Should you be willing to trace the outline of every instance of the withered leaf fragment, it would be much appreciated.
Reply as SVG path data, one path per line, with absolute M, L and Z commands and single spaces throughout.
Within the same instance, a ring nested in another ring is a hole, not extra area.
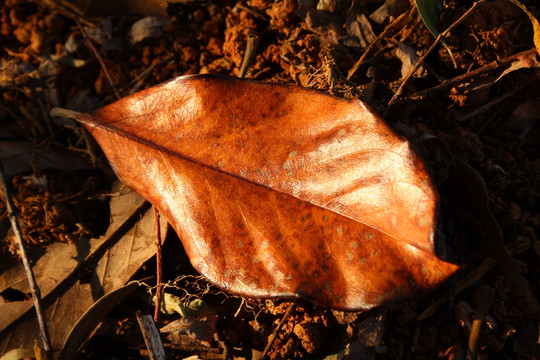
M 121 180 L 146 198 L 164 214 L 178 234 L 194 267 L 216 285 L 233 293 L 254 297 L 300 297 L 324 306 L 347 310 L 367 309 L 391 300 L 418 294 L 431 289 L 449 277 L 458 267 L 440 260 L 434 254 L 433 238 L 436 227 L 437 195 L 422 163 L 406 140 L 396 135 L 361 101 L 340 99 L 312 90 L 291 86 L 260 83 L 213 75 L 180 77 L 125 98 L 89 114 L 82 114 L 77 117 L 98 142 Z

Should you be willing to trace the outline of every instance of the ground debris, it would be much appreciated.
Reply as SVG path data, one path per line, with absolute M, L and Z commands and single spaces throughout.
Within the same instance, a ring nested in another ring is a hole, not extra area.
M 435 40 L 419 19 L 412 1 L 392 0 L 349 1 L 279 0 L 170 1 L 167 7 L 145 12 L 142 5 L 156 2 L 138 1 L 125 17 L 102 1 L 86 1 L 89 13 L 77 13 L 103 61 L 102 66 L 85 42 L 74 20 L 74 7 L 48 7 L 46 1 L 5 0 L 0 10 L 0 138 L 73 153 L 91 162 L 96 169 L 53 167 L 31 161 L 12 176 L 11 184 L 26 242 L 43 250 L 57 242 L 81 244 L 104 233 L 109 223 L 109 194 L 114 175 L 91 139 L 69 120 L 50 119 L 50 109 L 58 105 L 86 112 L 113 101 L 115 90 L 124 96 L 180 75 L 214 73 L 237 76 L 242 65 L 248 36 L 256 36 L 260 40 L 246 78 L 265 82 L 296 84 L 347 98 L 359 98 L 385 115 L 385 120 L 411 137 L 433 136 L 442 141 L 451 155 L 473 167 L 485 181 L 490 209 L 502 230 L 505 246 L 519 250 L 512 253 L 531 290 L 526 298 L 516 299 L 504 274 L 486 259 L 488 251 L 475 243 L 475 235 L 485 231 L 475 219 L 457 218 L 437 230 L 444 238 L 461 237 L 466 246 L 465 275 L 488 268 L 453 299 L 452 284 L 425 297 L 362 313 L 346 313 L 321 309 L 301 301 L 287 320 L 267 356 L 271 360 L 320 358 L 423 359 L 458 359 L 464 355 L 478 303 L 477 293 L 484 285 L 494 289 L 493 302 L 478 340 L 480 358 L 530 358 L 538 355 L 538 303 L 540 239 L 540 161 L 537 153 L 540 146 L 538 61 L 532 49 L 532 26 L 522 11 L 507 0 L 493 0 L 477 9 L 445 37 L 459 67 L 455 70 L 444 46 L 436 47 L 404 88 L 402 98 L 389 108 L 387 104 L 415 62 Z M 273 330 L 290 307 L 289 301 L 241 299 L 213 287 L 205 279 L 197 278 L 174 234 L 170 234 L 164 249 L 164 271 L 170 291 L 188 303 L 200 298 L 215 312 L 206 318 L 188 319 L 176 314 L 164 314 L 158 328 L 181 320 L 181 330 L 169 333 L 164 344 L 170 358 L 251 358 L 259 356 Z M 134 320 L 135 310 L 154 311 L 148 296 L 137 293 L 114 308 L 81 352 L 82 358 L 140 357 L 144 352 Z M 87 269 L 80 269 L 75 294 L 95 294 L 89 287 L 110 286 L 107 269 L 115 262 L 112 257 L 101 262 L 102 277 L 89 278 Z M 440 16 L 439 29 L 444 30 L 471 6 L 471 1 L 449 0 Z M 134 24 L 148 16 L 160 16 L 158 34 L 146 29 L 133 43 L 130 38 Z M 450 177 L 448 158 L 431 152 L 434 178 L 442 184 Z M 12 261 L 10 237 L 2 214 L 0 221 L 2 256 Z M 12 289 L 1 294 L 3 302 L 14 303 L 26 299 L 25 290 Z M 154 276 L 155 260 L 147 260 L 137 271 L 135 278 Z M 439 299 L 448 299 L 426 319 L 417 319 Z M 537 18 L 540 10 L 534 0 L 522 1 Z M 71 299 L 57 298 L 66 307 Z M 172 281 L 181 273 L 185 281 Z M 440 216 L 447 218 L 444 207 Z M 112 78 L 109 83 L 105 68 Z

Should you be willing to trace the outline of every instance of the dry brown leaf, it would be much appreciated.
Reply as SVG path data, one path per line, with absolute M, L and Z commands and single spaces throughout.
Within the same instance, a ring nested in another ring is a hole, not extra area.
M 156 247 L 155 220 L 152 211 L 148 210 L 132 228 L 129 232 L 108 249 L 107 253 L 101 258 L 96 267 L 92 277 L 92 285 L 94 290 L 100 287 L 100 293 L 97 295 L 106 294 L 125 285 L 141 267 L 145 262 L 155 255 L 156 251 Z M 118 183 L 113 185 L 113 192 L 118 191 L 120 199 L 111 202 L 111 218 L 120 218 L 126 214 L 127 210 L 135 208 L 141 204 L 142 198 L 130 189 Z M 160 218 L 161 233 L 163 241 L 167 232 L 166 229 L 167 224 L 165 219 Z
M 83 159 L 74 154 L 63 149 L 45 148 L 39 148 L 30 142 L 22 141 L 0 141 L 0 159 L 8 176 L 27 172 L 32 170 L 31 162 L 33 162 L 37 168 L 42 169 L 50 168 L 55 169 L 75 170 L 84 169 L 89 169 L 90 165 Z
M 58 360 L 69 360 L 77 358 L 77 350 L 84 342 L 92 332 L 106 317 L 113 308 L 119 304 L 122 300 L 136 289 L 140 285 L 135 282 L 131 282 L 110 292 L 106 295 L 102 297 L 90 306 L 88 306 L 86 311 L 74 322 L 68 323 L 74 327 L 63 325 L 63 331 L 69 330 L 69 333 L 64 337 L 65 341 L 60 349 L 58 356 Z
M 155 254 L 155 240 L 153 214 L 148 204 L 137 194 L 127 189 L 118 196 L 111 199 L 111 224 L 106 234 L 98 239 L 90 239 L 88 243 L 66 244 L 58 243 L 48 246 L 46 250 L 33 248 L 29 252 L 32 259 L 38 259 L 32 268 L 44 298 L 50 297 L 51 293 L 56 292 L 56 298 L 45 310 L 45 316 L 51 335 L 52 346 L 56 349 L 60 349 L 72 326 L 87 309 L 104 293 L 109 293 L 125 284 L 148 258 Z M 33 310 L 33 304 L 31 300 L 26 301 L 8 302 L 0 304 L 0 349 L 9 349 L 25 346 L 31 347 L 40 334 L 35 318 L 26 319 L 22 317 L 26 312 Z M 0 293 L 8 289 L 30 293 L 29 287 L 22 265 L 18 263 L 0 273 Z M 77 272 L 81 264 L 88 264 L 88 259 L 101 256 L 105 248 L 110 248 L 100 259 L 91 284 L 74 281 L 66 286 L 66 282 L 74 272 Z M 111 242 L 116 242 L 111 248 Z
M 219 287 L 241 295 L 257 297 L 302 297 L 324 306 L 350 310 L 368 309 L 386 302 L 430 290 L 451 275 L 459 267 L 439 260 L 434 254 L 433 238 L 436 227 L 437 195 L 422 163 L 406 140 L 396 135 L 361 101 L 335 98 L 312 90 L 289 86 L 259 83 L 218 76 L 206 75 L 181 77 L 125 98 L 90 114 L 81 114 L 76 117 L 98 141 L 121 180 L 153 203 L 167 218 L 179 235 L 194 267 Z

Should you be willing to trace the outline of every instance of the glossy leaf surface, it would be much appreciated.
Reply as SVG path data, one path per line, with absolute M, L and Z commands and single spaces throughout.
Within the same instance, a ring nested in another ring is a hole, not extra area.
M 178 234 L 194 267 L 216 285 L 233 293 L 256 297 L 302 297 L 324 306 L 350 310 L 368 309 L 389 300 L 415 295 L 438 285 L 456 270 L 456 266 L 439 260 L 433 253 L 433 237 L 436 226 L 437 195 L 421 162 L 405 139 L 398 137 L 361 101 L 334 98 L 316 91 L 290 86 L 259 83 L 218 76 L 206 75 L 181 77 L 125 98 L 90 114 L 78 115 L 79 119 L 99 143 L 121 180 L 152 202 L 167 218 Z

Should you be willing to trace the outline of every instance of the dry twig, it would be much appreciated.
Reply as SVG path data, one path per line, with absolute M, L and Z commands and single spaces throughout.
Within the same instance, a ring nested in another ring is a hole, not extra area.
M 249 67 L 250 67 L 256 52 L 257 47 L 259 42 L 259 37 L 255 35 L 247 35 L 247 41 L 246 48 L 242 64 L 239 73 L 238 78 L 244 78 L 246 74 Z
M 531 49 L 515 54 L 501 60 L 497 60 L 489 63 L 481 67 L 450 79 L 446 80 L 439 84 L 430 88 L 419 91 L 408 97 L 415 100 L 421 100 L 432 97 L 441 92 L 458 85 L 469 81 L 474 78 L 482 75 L 505 67 L 522 58 L 528 57 L 535 54 L 535 49 Z
M 377 38 L 368 45 L 359 59 L 353 66 L 349 71 L 346 79 L 349 80 L 351 79 L 360 67 L 366 60 L 367 56 L 372 54 L 376 46 L 377 45 L 397 28 L 402 29 L 404 24 L 404 19 L 411 15 L 411 11 L 407 11 L 398 17 L 383 30 L 377 37 Z
M 540 80 L 540 75 L 536 75 L 522 82 L 517 88 L 502 95 L 476 109 L 470 113 L 465 115 L 459 119 L 459 122 L 463 122 L 475 117 L 487 111 L 499 103 L 515 95 L 519 92 L 523 90 L 530 85 Z
M 52 359 L 52 351 L 50 339 L 47 326 L 41 304 L 41 294 L 26 252 L 23 240 L 22 232 L 15 212 L 15 208 L 8 187 L 2 163 L 0 161 L 0 174 L 1 190 L 4 195 L 7 211 L 7 215 L 9 218 L 12 226 L 19 251 L 26 275 L 31 291 L 38 322 L 43 348 L 47 355 L 47 357 Z
M 477 7 L 481 4 L 487 0 L 478 0 L 459 18 L 444 31 L 438 35 L 434 42 L 422 56 L 418 60 L 415 65 L 403 81 L 393 96 L 388 104 L 388 108 L 393 104 L 402 93 L 403 89 L 410 79 L 416 72 L 420 66 L 425 60 L 428 55 L 432 52 L 435 47 L 441 40 L 444 36 L 452 30 L 464 20 Z
M 156 299 L 154 317 L 154 321 L 158 322 L 160 318 L 160 314 L 162 298 L 163 283 L 162 282 L 162 251 L 161 232 L 159 220 L 159 213 L 156 207 L 153 207 L 154 220 L 155 224 L 155 231 L 157 240 L 156 245 L 156 280 L 157 284 L 156 289 Z
M 489 271 L 497 265 L 496 259 L 490 257 L 486 259 L 479 265 L 468 273 L 461 279 L 457 282 L 453 290 L 453 296 L 456 296 L 464 290 L 470 287 L 485 275 Z M 450 293 L 448 290 L 446 293 L 431 305 L 418 316 L 418 321 L 422 321 L 433 315 L 440 307 L 448 302 L 450 298 Z M 529 243 L 522 243 L 514 242 L 508 246 L 509 252 L 513 255 L 519 254 L 531 248 L 533 244 Z
M 75 21 L 79 29 L 85 40 L 85 42 L 88 47 L 92 52 L 98 61 L 110 85 L 114 92 L 118 100 L 121 96 L 117 89 L 111 76 L 102 58 L 90 39 L 86 31 L 82 25 L 77 17 L 74 17 Z

